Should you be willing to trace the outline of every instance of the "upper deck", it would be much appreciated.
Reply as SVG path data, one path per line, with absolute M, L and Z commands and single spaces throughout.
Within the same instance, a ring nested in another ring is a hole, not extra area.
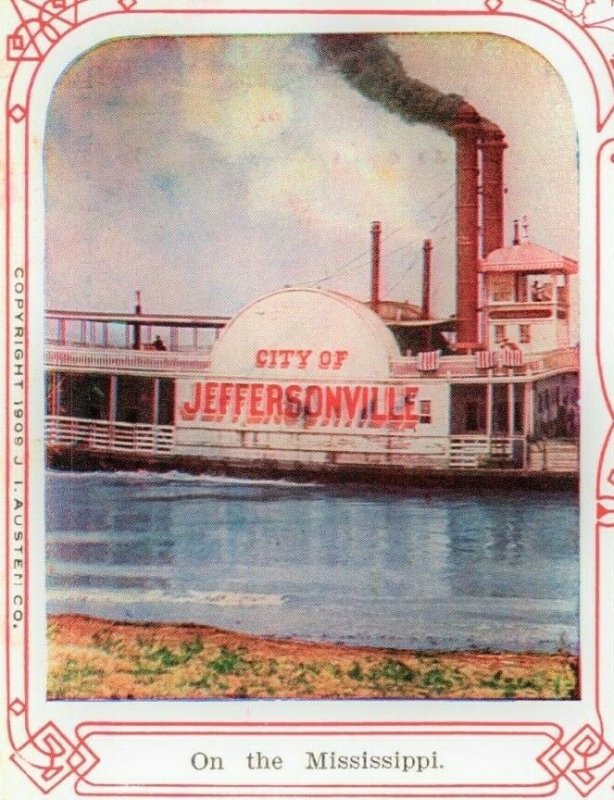
M 110 374 L 139 374 L 147 376 L 174 377 L 201 375 L 210 369 L 212 347 L 216 338 L 229 321 L 228 317 L 216 316 L 201 317 L 123 314 L 51 310 L 46 313 L 46 334 L 45 363 L 50 368 L 75 372 L 96 372 Z M 439 356 L 429 362 L 419 353 L 389 360 L 389 374 L 391 378 L 406 379 L 470 380 L 479 382 L 499 378 L 508 380 L 578 371 L 578 348 L 570 347 L 552 351 L 525 354 L 519 364 L 504 358 L 502 351 L 493 353 L 491 358 L 484 359 L 484 354 L 454 355 Z M 155 338 L 159 336 L 165 349 L 156 349 Z

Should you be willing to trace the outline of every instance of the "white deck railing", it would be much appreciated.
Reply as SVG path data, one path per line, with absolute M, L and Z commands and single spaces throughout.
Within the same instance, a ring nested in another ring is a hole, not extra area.
M 59 368 L 66 367 L 105 371 L 125 371 L 175 375 L 182 372 L 196 372 L 208 369 L 210 362 L 210 349 L 183 353 L 177 352 L 150 350 L 130 350 L 126 349 L 55 346 L 47 348 L 45 358 L 48 366 Z
M 147 453 L 151 454 L 172 452 L 174 444 L 174 426 L 157 426 L 139 423 L 127 423 L 56 416 L 46 416 L 45 437 L 48 445 L 73 446 L 80 446 L 88 450 L 130 453 Z
M 404 358 L 391 361 L 390 367 L 392 376 L 401 378 L 408 377 L 431 377 L 468 376 L 477 374 L 476 367 L 475 356 L 471 355 L 467 356 L 439 356 L 437 369 L 425 372 L 418 369 L 418 356 L 408 356 Z
M 418 356 L 412 356 L 391 360 L 390 365 L 392 377 L 405 378 L 435 377 L 440 378 L 485 377 L 488 372 L 484 369 L 477 369 L 475 355 L 454 355 L 450 356 L 440 356 L 436 370 L 425 372 L 418 369 Z M 517 376 L 546 373 L 562 370 L 577 370 L 579 361 L 577 348 L 566 348 L 546 353 L 526 354 L 523 364 L 514 367 L 498 366 L 491 371 L 494 376 L 507 376 L 510 372 Z
M 175 376 L 182 373 L 198 373 L 210 369 L 210 348 L 186 352 L 147 350 L 134 350 L 118 348 L 94 348 L 48 345 L 45 356 L 47 366 L 59 369 L 64 368 L 91 370 L 106 372 L 127 372 Z M 411 356 L 392 360 L 390 364 L 391 378 L 414 378 L 429 377 L 442 378 L 485 377 L 488 371 L 477 368 L 475 355 L 456 355 L 452 356 L 440 356 L 436 370 L 425 372 L 418 369 L 418 356 Z M 527 355 L 523 364 L 512 368 L 503 366 L 495 367 L 491 374 L 503 377 L 512 374 L 518 376 L 578 369 L 578 353 L 576 348 L 567 348 L 562 350 Z
M 527 365 L 531 371 L 535 373 L 555 371 L 563 369 L 578 370 L 579 366 L 579 354 L 578 349 L 574 347 L 544 353 L 540 353 L 530 356 L 527 360 Z
M 513 443 L 514 439 L 506 437 L 489 437 L 482 435 L 460 435 L 450 437 L 450 450 L 449 467 L 454 468 L 469 468 L 474 469 L 482 466 L 486 466 L 486 462 L 499 462 L 512 464 L 513 460 Z

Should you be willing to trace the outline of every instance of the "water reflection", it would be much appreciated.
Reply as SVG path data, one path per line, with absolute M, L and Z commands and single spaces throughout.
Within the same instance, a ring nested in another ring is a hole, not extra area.
M 403 647 L 555 649 L 562 640 L 577 642 L 577 603 L 578 583 L 577 510 L 574 495 L 533 493 L 472 496 L 458 492 L 390 494 L 359 490 L 239 483 L 175 476 L 94 474 L 90 476 L 49 473 L 47 491 L 47 537 L 49 610 L 76 611 L 123 619 L 194 621 L 263 634 Z

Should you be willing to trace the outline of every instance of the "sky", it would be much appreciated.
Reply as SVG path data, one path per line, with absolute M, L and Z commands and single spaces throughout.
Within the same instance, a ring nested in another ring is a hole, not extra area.
M 455 274 L 454 237 L 455 141 L 443 131 L 423 124 L 410 124 L 358 93 L 333 67 L 322 63 L 308 35 L 123 38 L 103 43 L 70 65 L 58 80 L 49 105 L 45 142 L 45 222 L 47 307 L 67 310 L 130 311 L 139 288 L 145 313 L 231 314 L 264 294 L 287 285 L 320 286 L 368 299 L 370 282 L 370 229 L 373 219 L 382 222 L 382 297 L 420 303 L 422 241 L 433 239 L 433 312 L 437 316 L 453 313 Z M 527 216 L 529 238 L 564 255 L 578 257 L 576 135 L 570 103 L 561 78 L 540 55 L 513 40 L 486 34 L 403 34 L 386 37 L 389 46 L 400 56 L 407 73 L 445 92 L 459 93 L 506 132 L 506 240 L 511 241 L 513 218 Z

